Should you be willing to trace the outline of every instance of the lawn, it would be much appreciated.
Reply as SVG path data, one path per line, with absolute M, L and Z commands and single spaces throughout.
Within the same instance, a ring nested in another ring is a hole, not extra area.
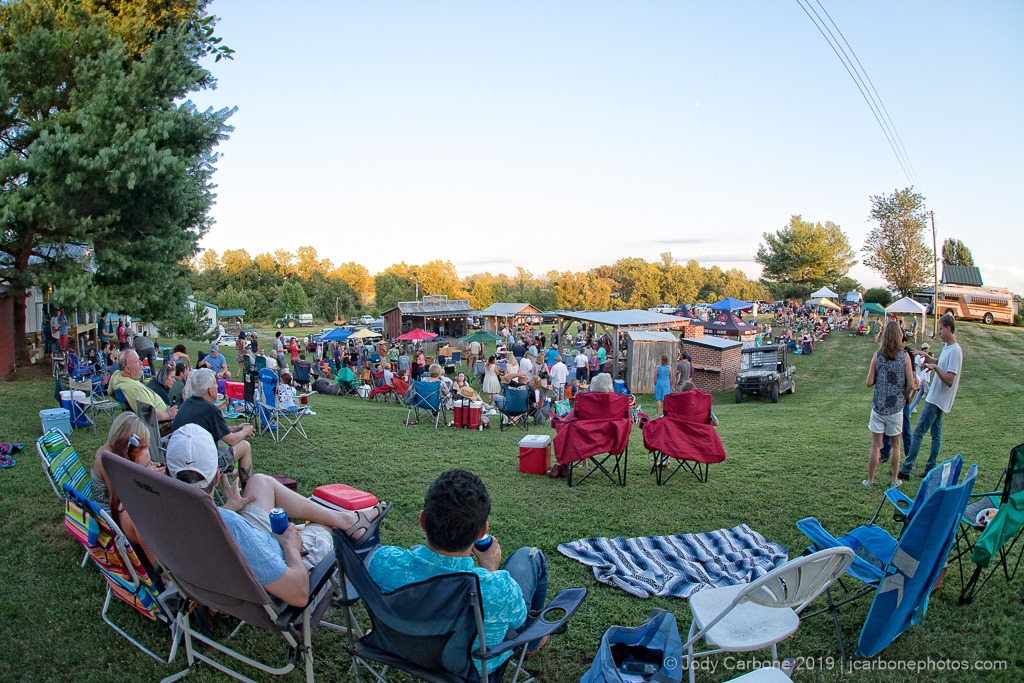
M 590 664 L 602 633 L 612 624 L 635 625 L 655 606 L 675 612 L 684 638 L 690 617 L 685 600 L 641 600 L 595 581 L 589 569 L 558 554 L 559 542 L 594 536 L 670 534 L 711 530 L 745 523 L 798 556 L 806 544 L 794 525 L 803 516 L 817 516 L 827 529 L 842 532 L 868 519 L 881 499 L 881 488 L 862 489 L 870 441 L 867 425 L 871 396 L 863 384 L 873 345 L 869 339 L 838 336 L 821 344 L 814 355 L 796 358 L 798 392 L 774 405 L 757 399 L 734 405 L 731 392 L 714 397 L 728 459 L 712 468 L 709 484 L 679 475 L 662 488 L 655 485 L 639 430 L 632 433 L 629 484 L 624 490 L 593 478 L 571 491 L 563 481 L 517 473 L 516 443 L 522 432 L 436 430 L 426 424 L 403 427 L 404 410 L 351 398 L 315 397 L 316 416 L 306 419 L 309 441 L 291 437 L 279 445 L 266 437 L 253 439 L 256 470 L 290 475 L 306 495 L 318 484 L 342 482 L 371 491 L 396 505 L 382 531 L 386 543 L 409 546 L 423 540 L 416 520 L 425 489 L 440 472 L 453 467 L 469 468 L 484 478 L 493 498 L 491 529 L 507 552 L 524 545 L 540 546 L 548 557 L 551 589 L 585 585 L 591 592 L 568 630 L 532 661 L 544 681 L 576 682 Z M 27 443 L 16 468 L 0 471 L 0 523 L 5 541 L 0 548 L 0 619 L 6 626 L 0 680 L 149 681 L 180 669 L 184 653 L 171 665 L 158 664 L 138 652 L 100 620 L 103 584 L 94 567 L 79 568 L 82 549 L 62 528 L 62 508 L 43 477 L 32 444 L 39 434 L 38 409 L 52 406 L 52 384 L 42 378 L 0 382 L 0 440 Z M 892 670 L 918 660 L 1004 661 L 1005 670 L 981 674 L 987 680 L 1019 681 L 1024 676 L 1022 579 L 1009 586 L 995 578 L 971 607 L 957 607 L 958 574 L 951 568 L 945 584 L 933 595 L 926 618 L 894 642 L 858 677 L 865 681 L 976 680 L 979 674 L 942 668 L 922 673 Z M 993 486 L 1012 446 L 1024 440 L 1020 422 L 1024 380 L 1024 329 L 964 324 L 957 328 L 966 359 L 958 399 L 944 426 L 943 458 L 959 453 L 980 467 L 979 488 Z M 843 672 L 826 666 L 839 653 L 829 618 L 807 620 L 794 637 L 780 646 L 780 656 L 801 658 L 797 680 L 839 681 Z M 350 680 L 342 637 L 321 630 L 315 638 L 319 680 Z M 114 616 L 157 648 L 165 633 L 119 604 Z M 724 666 L 768 657 L 766 652 L 747 657 L 714 656 L 718 669 L 697 674 L 700 681 L 721 681 L 743 673 Z M 850 650 L 870 605 L 862 600 L 847 607 L 840 621 Z M 72 434 L 72 442 L 87 461 L 104 439 L 84 429 Z M 236 639 L 256 653 L 277 646 L 271 637 L 248 628 Z M 225 680 L 208 668 L 190 676 L 195 681 Z M 920 482 L 915 476 L 905 488 L 911 496 Z M 650 411 L 654 409 L 649 395 L 640 401 Z M 547 426 L 530 430 L 553 433 Z

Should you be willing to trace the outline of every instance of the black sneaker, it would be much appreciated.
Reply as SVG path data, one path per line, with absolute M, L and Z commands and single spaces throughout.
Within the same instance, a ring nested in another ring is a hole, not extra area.
M 925 469 L 922 473 L 918 475 L 920 477 L 919 478 L 923 479 L 927 477 L 930 471 L 930 469 Z
M 898 479 L 903 480 L 909 480 L 910 478 L 910 473 L 904 473 L 903 471 L 899 471 L 898 474 Z

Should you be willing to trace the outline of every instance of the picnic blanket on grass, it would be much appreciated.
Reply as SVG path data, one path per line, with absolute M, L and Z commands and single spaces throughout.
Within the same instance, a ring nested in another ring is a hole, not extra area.
M 762 576 L 788 559 L 788 550 L 771 542 L 744 524 L 733 528 L 701 533 L 630 538 L 588 538 L 558 545 L 558 551 L 570 558 L 592 567 L 597 580 L 643 598 L 654 596 L 687 598 L 694 593 L 705 588 L 748 583 Z

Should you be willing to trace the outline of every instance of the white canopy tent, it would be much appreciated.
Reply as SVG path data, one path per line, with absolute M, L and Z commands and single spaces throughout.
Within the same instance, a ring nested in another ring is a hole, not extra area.
M 810 295 L 810 298 L 836 298 L 840 295 L 825 286 Z
M 904 297 L 889 305 L 885 310 L 887 314 L 908 314 L 921 316 L 921 324 L 919 329 L 923 332 L 925 327 L 925 317 L 927 314 L 927 307 L 915 300 L 909 297 Z

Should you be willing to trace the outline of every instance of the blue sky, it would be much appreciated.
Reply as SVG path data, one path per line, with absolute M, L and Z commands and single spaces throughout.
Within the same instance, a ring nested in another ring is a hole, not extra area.
M 286 5 L 252 0 L 215 0 L 210 9 L 221 18 L 218 34 L 236 51 L 235 60 L 211 65 L 219 88 L 193 98 L 201 106 L 237 106 L 232 137 L 220 146 L 216 224 L 201 245 L 220 251 L 243 246 L 253 253 L 310 244 L 337 263 L 354 259 L 376 272 L 396 261 L 452 260 L 460 273 L 582 270 L 629 255 L 655 260 L 660 252 L 760 275 L 753 258 L 763 232 L 782 228 L 792 214 L 839 223 L 858 250 L 870 228 L 870 198 L 910 184 L 864 100 L 834 53 L 794 0 L 717 2 L 306 2 Z M 939 234 L 966 241 L 988 282 L 1024 291 L 1024 240 L 1018 200 L 1024 181 L 1024 40 L 1024 2 L 823 2 L 876 86 L 906 149 Z M 851 275 L 873 286 L 878 276 L 858 263 Z

